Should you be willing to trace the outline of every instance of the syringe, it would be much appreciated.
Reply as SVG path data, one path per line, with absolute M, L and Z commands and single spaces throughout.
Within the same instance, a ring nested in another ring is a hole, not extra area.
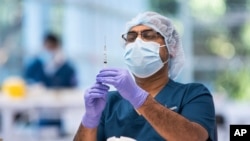
M 104 58 L 103 62 L 104 60 L 103 64 L 104 62 L 104 67 L 108 66 L 107 65 L 107 54 L 106 41 L 106 35 L 104 38 L 104 57 L 103 60 Z

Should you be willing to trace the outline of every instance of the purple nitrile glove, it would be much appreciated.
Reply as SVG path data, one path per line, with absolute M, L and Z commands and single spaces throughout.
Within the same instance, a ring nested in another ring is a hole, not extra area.
M 118 91 L 123 98 L 127 100 L 132 104 L 135 109 L 139 108 L 145 101 L 149 93 L 139 87 L 132 78 L 132 77 L 128 71 L 124 69 L 106 68 L 102 70 L 101 70 L 96 79 L 98 81 L 96 82 L 101 82 L 107 84 L 113 85 Z
M 85 127 L 90 128 L 94 128 L 98 126 L 101 116 L 102 112 L 104 109 L 105 108 L 107 95 L 109 88 L 108 86 L 103 84 L 99 82 L 97 82 L 90 88 L 85 91 L 84 99 L 85 101 L 85 105 L 86 111 L 82 119 L 82 123 Z

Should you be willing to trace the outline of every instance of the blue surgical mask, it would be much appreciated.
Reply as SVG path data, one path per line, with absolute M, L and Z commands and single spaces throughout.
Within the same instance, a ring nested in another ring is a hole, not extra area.
M 46 64 L 47 64 L 53 60 L 54 54 L 51 52 L 47 50 L 43 50 L 40 55 L 40 57 L 43 63 Z
M 125 63 L 133 74 L 138 77 L 141 78 L 146 78 L 153 75 L 161 69 L 167 61 L 163 62 L 162 61 L 159 54 L 160 47 L 165 47 L 165 45 L 161 46 L 160 45 L 160 44 L 153 42 L 146 42 L 139 38 L 137 38 L 135 42 L 127 44 L 125 48 L 125 53 L 124 55 Z

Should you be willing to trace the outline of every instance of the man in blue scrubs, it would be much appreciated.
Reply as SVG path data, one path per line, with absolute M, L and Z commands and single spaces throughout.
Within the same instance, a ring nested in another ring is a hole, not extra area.
M 182 84 L 174 81 L 181 69 L 184 62 L 184 55 L 178 34 L 171 21 L 167 18 L 154 12 L 145 12 L 137 16 L 126 24 L 126 33 L 122 35 L 125 42 L 124 60 L 130 71 L 133 75 L 134 79 L 127 70 L 114 68 L 106 68 L 100 71 L 96 78 L 96 82 L 91 88 L 87 89 L 84 96 L 86 111 L 83 116 L 81 124 L 73 141 L 105 141 L 111 137 L 118 137 L 125 136 L 140 141 L 213 141 L 217 140 L 216 136 L 215 115 L 213 100 L 209 90 L 201 84 L 196 83 Z M 109 88 L 107 85 L 112 85 L 118 90 L 113 92 L 108 92 Z
M 73 88 L 77 86 L 76 73 L 75 69 L 71 64 L 64 54 L 61 48 L 61 43 L 59 38 L 54 34 L 49 33 L 51 34 L 47 34 L 44 38 L 44 46 L 41 52 L 26 66 L 25 65 L 24 77 L 27 83 L 31 85 L 34 84 L 41 84 L 45 87 L 47 88 L 58 89 Z M 55 110 L 43 109 L 41 113 L 39 118 L 38 125 L 39 127 L 46 126 L 56 126 L 59 130 L 59 135 L 62 136 L 66 135 L 62 119 L 60 113 L 56 112 Z

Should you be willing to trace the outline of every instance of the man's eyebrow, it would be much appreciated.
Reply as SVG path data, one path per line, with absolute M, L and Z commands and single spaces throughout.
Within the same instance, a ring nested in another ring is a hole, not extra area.
M 128 31 L 128 33 L 132 33 L 137 32 L 139 31 L 130 30 L 132 31 Z
M 139 31 L 133 30 L 127 31 L 130 32 L 137 32 L 150 31 L 155 31 L 153 29 L 149 28 L 148 29 L 138 30 Z

